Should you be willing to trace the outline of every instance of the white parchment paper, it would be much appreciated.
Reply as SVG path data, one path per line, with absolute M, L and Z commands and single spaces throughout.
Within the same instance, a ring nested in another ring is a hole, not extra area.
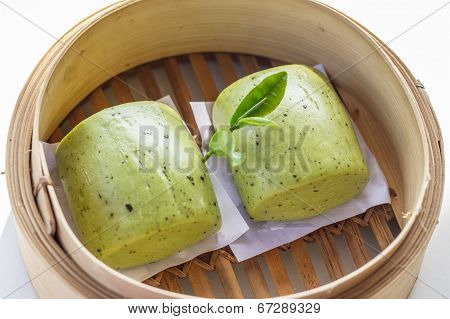
M 253 222 L 248 216 L 242 204 L 226 161 L 224 158 L 211 157 L 207 164 L 213 176 L 216 176 L 242 215 L 250 229 L 229 246 L 239 262 L 245 260 L 282 245 L 290 242 L 308 234 L 324 226 L 338 222 L 365 212 L 368 208 L 385 203 L 390 203 L 390 197 L 387 182 L 376 160 L 361 135 L 356 125 L 352 122 L 354 128 L 370 173 L 369 182 L 359 196 L 321 215 L 304 220 L 292 222 Z M 191 106 L 202 137 L 204 148 L 208 143 L 213 131 L 211 120 L 211 113 L 213 102 L 192 102 Z M 327 75 L 322 64 L 314 67 Z
M 173 255 L 159 261 L 145 265 L 122 270 L 122 273 L 138 281 L 142 281 L 154 275 L 167 268 L 181 264 L 190 260 L 204 253 L 218 249 L 228 245 L 234 241 L 249 229 L 249 227 L 221 184 L 213 174 L 210 174 L 222 219 L 222 227 L 217 233 Z M 77 233 L 72 219 L 72 215 L 65 196 L 61 181 L 57 172 L 57 168 L 55 158 L 55 154 L 57 143 L 53 144 L 43 143 L 46 158 L 51 177 L 55 187 L 55 191 L 64 214 L 73 231 Z M 159 100 L 176 110 L 176 108 L 170 97 L 165 97 Z

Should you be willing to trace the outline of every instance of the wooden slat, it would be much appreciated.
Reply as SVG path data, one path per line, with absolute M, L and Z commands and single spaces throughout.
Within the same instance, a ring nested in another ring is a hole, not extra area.
M 189 279 L 195 294 L 197 296 L 209 298 L 214 298 L 214 294 L 209 282 L 207 275 L 205 270 L 196 264 L 192 263 L 189 269 L 188 274 Z
M 143 281 L 143 283 L 154 287 L 161 288 L 161 285 L 157 283 L 157 281 L 152 278 L 148 278 Z
M 131 102 L 135 101 L 134 100 L 130 89 L 126 82 L 125 78 L 124 78 L 120 76 L 115 76 L 117 77 L 113 77 L 110 81 L 112 89 L 113 92 L 119 104 Z
M 162 283 L 164 289 L 174 292 L 183 293 L 181 285 L 177 276 L 167 271 L 165 271 L 163 275 L 161 283 Z
M 295 263 L 299 271 L 305 290 L 308 290 L 319 286 L 319 280 L 316 273 L 310 256 L 305 243 L 303 239 L 299 239 L 291 243 L 291 248 L 290 250 Z
M 109 106 L 109 103 L 103 90 L 100 86 L 92 92 L 89 97 L 90 102 L 94 113 L 98 112 Z
M 381 250 L 385 249 L 394 239 L 394 238 L 388 225 L 386 219 L 384 215 L 379 214 L 375 211 L 371 216 L 369 220 L 369 224 Z
M 152 71 L 151 70 L 150 65 L 147 64 L 137 67 L 137 74 L 140 81 L 144 89 L 146 94 L 146 98 L 150 100 L 157 100 L 161 98 L 162 96 L 160 89 Z
M 349 250 L 354 261 L 356 267 L 358 268 L 362 266 L 367 263 L 370 259 L 362 234 L 360 230 L 360 226 L 356 223 L 350 219 L 345 222 L 343 231 Z
M 328 272 L 332 280 L 336 280 L 344 276 L 345 273 L 343 269 L 341 258 L 336 247 L 333 239 L 331 234 L 327 231 L 322 228 L 315 232 L 316 243 L 318 243 L 320 251 Z
M 200 137 L 197 126 L 196 127 L 195 119 L 189 104 L 191 99 L 187 86 L 185 83 L 178 65 L 176 58 L 172 57 L 164 59 L 164 68 L 167 74 L 173 90 L 177 103 L 180 112 L 186 124 L 189 128 L 192 134 L 196 139 L 197 143 L 200 143 Z
M 55 143 L 60 142 L 63 137 L 63 135 L 62 131 L 60 127 L 57 127 L 53 133 L 50 137 L 48 141 L 50 143 Z
M 72 111 L 70 115 L 69 114 L 70 120 L 70 122 L 73 128 L 79 123 L 86 118 L 86 117 L 82 108 L 81 105 L 77 105 Z
M 239 53 L 238 58 L 240 63 L 242 67 L 245 74 L 250 74 L 259 71 L 260 69 L 259 65 L 257 61 L 256 57 L 248 55 L 240 54 Z
M 224 289 L 225 294 L 227 298 L 244 298 L 244 297 L 230 261 L 222 256 L 219 255 L 215 263 L 215 267 L 218 274 L 221 282 Z
M 229 85 L 236 81 L 238 78 L 238 76 L 235 70 L 235 67 L 230 54 L 226 53 L 219 53 L 215 54 L 216 61 L 218 62 L 219 70 L 225 85 Z
M 193 68 L 195 74 L 198 80 L 199 85 L 202 91 L 205 101 L 213 101 L 217 98 L 218 92 L 215 84 L 214 79 L 209 69 L 207 62 L 205 58 L 202 54 L 190 54 L 189 59 Z
M 255 298 L 266 298 L 270 297 L 270 293 L 262 271 L 257 259 L 257 256 L 249 259 L 242 262 L 251 288 Z
M 281 66 L 286 64 L 284 63 L 283 62 L 278 60 L 270 59 L 270 63 L 272 67 L 276 67 Z
M 283 263 L 279 254 L 278 248 L 276 248 L 271 250 L 264 253 L 263 254 L 270 273 L 278 293 L 281 296 L 291 294 L 294 292 L 293 288 Z

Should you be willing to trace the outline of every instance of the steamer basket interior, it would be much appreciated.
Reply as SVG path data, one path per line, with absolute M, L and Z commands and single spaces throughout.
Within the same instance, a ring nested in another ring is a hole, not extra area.
M 248 298 L 286 295 L 311 289 L 340 278 L 366 263 L 391 243 L 401 230 L 390 204 L 376 207 L 357 217 L 326 227 L 300 239 L 247 261 L 238 263 L 227 248 L 200 256 L 192 261 L 177 267 L 173 267 L 145 280 L 145 284 L 176 292 L 206 297 L 244 297 Z M 230 53 L 197 53 L 167 58 L 138 66 L 114 77 L 97 88 L 72 110 L 50 137 L 49 142 L 57 142 L 84 118 L 106 107 L 139 100 L 155 100 L 167 95 L 172 96 L 193 134 L 198 134 L 188 103 L 192 101 L 215 100 L 219 92 L 238 78 L 257 71 L 285 63 L 275 60 L 251 55 Z M 359 123 L 365 123 L 360 119 L 368 114 L 358 108 L 359 103 L 352 99 L 346 104 L 353 119 Z M 392 189 L 391 193 L 396 199 L 397 193 Z M 204 282 L 199 288 L 197 281 Z M 251 277 L 257 277 L 256 281 Z
M 333 9 L 313 1 L 299 0 L 284 0 L 280 2 L 252 0 L 182 1 L 174 0 L 121 1 L 90 16 L 71 30 L 51 48 L 31 77 L 20 97 L 10 133 L 8 184 L 19 227 L 24 258 L 31 275 L 40 273 L 44 266 L 52 269 L 34 283 L 43 296 L 58 297 L 61 281 L 67 296 L 118 297 L 184 297 L 188 296 L 242 298 L 284 296 L 305 297 L 354 296 L 406 296 L 415 280 L 426 244 L 436 221 L 442 193 L 442 153 L 439 146 L 440 136 L 436 120 L 423 93 L 415 86 L 410 73 L 392 52 L 359 24 Z M 166 270 L 140 283 L 124 276 L 95 259 L 79 242 L 63 217 L 51 183 L 40 185 L 48 171 L 38 141 L 57 142 L 84 118 L 107 107 L 131 101 L 155 100 L 169 93 L 194 136 L 199 136 L 188 102 L 214 100 L 222 89 L 242 76 L 277 65 L 291 63 L 313 65 L 320 63 L 324 65 L 334 86 L 378 161 L 388 181 L 393 203 L 371 208 L 362 215 L 320 229 L 309 235 L 239 264 L 227 248 L 202 255 L 187 263 Z M 406 274 L 398 264 L 407 265 L 412 270 Z M 429 227 L 422 231 L 418 223 Z M 430 179 L 437 183 L 428 185 Z
M 65 54 L 61 55 L 48 83 L 46 93 L 42 98 L 39 126 L 39 138 L 46 141 L 59 124 L 78 103 L 97 87 L 113 76 L 143 63 L 171 56 L 199 52 L 235 52 L 252 54 L 291 63 L 324 64 L 338 90 L 343 97 L 354 98 L 361 115 L 361 130 L 369 145 L 381 163 L 391 185 L 399 196 L 398 211 L 418 211 L 423 194 L 423 181 L 428 173 L 425 169 L 428 165 L 424 127 L 417 121 L 418 111 L 414 101 L 407 94 L 406 84 L 392 68 L 380 48 L 369 40 L 369 35 L 355 28 L 345 19 L 326 7 L 307 1 L 285 1 L 283 6 L 274 6 L 267 2 L 232 0 L 221 4 L 198 1 L 188 1 L 175 4 L 170 1 L 143 1 L 130 4 L 94 23 L 64 48 Z M 415 154 L 414 164 L 407 154 Z M 159 23 L 161 16 L 167 16 L 163 24 Z M 95 15 L 89 18 L 95 20 Z

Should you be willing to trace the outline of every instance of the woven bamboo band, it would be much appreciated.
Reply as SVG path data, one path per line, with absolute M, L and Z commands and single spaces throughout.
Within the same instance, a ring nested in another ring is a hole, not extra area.
M 181 279 L 189 277 L 189 271 L 192 265 L 194 264 L 209 272 L 216 270 L 216 262 L 219 256 L 223 257 L 233 264 L 238 264 L 237 260 L 228 247 L 226 247 L 197 257 L 192 260 L 181 265 L 169 268 L 144 281 L 144 283 L 160 288 L 164 273 L 169 273 L 174 275 Z M 345 229 L 344 225 L 352 221 L 362 227 L 368 227 L 372 218 L 379 217 L 384 217 L 387 221 L 391 220 L 394 216 L 392 208 L 389 204 L 386 204 L 370 208 L 364 213 L 355 217 L 333 224 L 324 227 L 324 229 L 334 235 L 338 236 L 345 232 L 349 231 Z M 316 242 L 317 231 L 312 233 L 301 238 L 304 242 Z M 279 246 L 278 249 L 285 251 L 291 249 L 291 244 L 290 243 Z

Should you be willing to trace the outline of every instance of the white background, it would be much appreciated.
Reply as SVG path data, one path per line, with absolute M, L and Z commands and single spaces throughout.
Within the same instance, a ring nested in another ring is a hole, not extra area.
M 326 319 L 345 316 L 346 319 L 360 319 L 363 315 L 365 319 L 379 319 L 386 315 L 387 311 L 392 318 L 431 318 L 435 319 L 448 318 L 448 302 L 444 300 L 360 300 L 356 302 L 352 300 L 341 300 L 331 299 L 306 301 L 281 299 L 264 301 L 256 299 L 163 299 L 132 300 L 126 299 L 114 300 L 110 299 L 98 300 L 13 300 L 0 300 L 0 313 L 4 314 L 4 318 L 31 318 L 60 319 L 63 315 L 64 319 L 97 318 L 119 319 L 128 318 L 147 318 L 170 319 L 176 318 L 191 319 L 296 319 L 302 318 L 315 319 Z M 273 304 L 269 312 L 270 303 L 297 305 L 297 313 L 284 312 L 280 308 L 275 313 Z M 147 310 L 147 313 L 130 313 L 129 307 L 157 307 L 156 315 Z M 306 303 L 320 305 L 319 313 L 315 313 L 309 305 L 310 313 L 305 313 L 300 311 L 307 309 Z M 176 307 L 190 307 L 191 311 L 187 313 L 180 312 L 181 308 L 176 309 Z M 207 311 L 207 313 L 198 313 L 199 310 Z
M 424 84 L 429 95 L 440 123 L 446 145 L 450 140 L 450 82 L 448 78 L 450 71 L 450 4 L 418 23 L 437 9 L 445 5 L 446 1 L 398 1 L 388 0 L 367 1 L 356 0 L 348 1 L 326 0 L 324 2 L 347 14 L 365 26 L 389 45 Z M 9 121 L 13 111 L 15 102 L 24 83 L 36 64 L 55 40 L 54 37 L 60 37 L 71 27 L 86 16 L 112 2 L 107 0 L 76 1 L 72 0 L 43 0 L 39 1 L 9 0 L 0 0 L 0 157 L 4 160 L 0 161 L 0 170 L 4 171 L 4 162 Z M 450 187 L 446 187 L 440 220 L 427 251 L 419 278 L 411 296 L 415 298 L 431 298 L 440 296 L 439 292 L 446 296 L 450 296 L 450 277 L 448 273 L 450 266 L 449 244 L 450 240 L 450 217 L 448 213 L 450 206 Z M 10 212 L 10 208 L 5 176 L 3 174 L 0 178 L 0 235 Z M 449 167 L 449 155 L 445 165 Z M 15 12 L 5 6 L 13 8 Z

